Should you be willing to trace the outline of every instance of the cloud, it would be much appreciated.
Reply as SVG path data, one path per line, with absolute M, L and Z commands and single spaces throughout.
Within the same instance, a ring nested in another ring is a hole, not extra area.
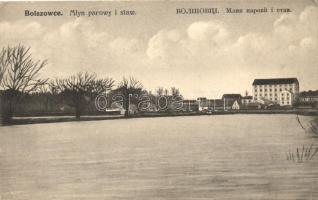
M 140 45 L 137 39 L 129 39 L 121 37 L 119 37 L 110 42 L 109 46 L 111 50 L 111 52 L 115 53 L 117 56 L 121 56 L 124 54 L 133 54 L 133 52 L 137 52 L 141 50 L 142 47 Z
M 168 59 L 169 57 L 173 57 L 174 52 L 180 50 L 180 41 L 181 37 L 179 31 L 177 30 L 164 30 L 160 31 L 150 39 L 148 45 L 147 54 L 151 60 L 157 58 L 161 59 Z
M 1 42 L 6 43 L 6 41 L 17 42 L 19 42 L 25 40 L 27 41 L 36 39 L 43 34 L 44 30 L 44 29 L 41 24 L 40 24 L 36 22 L 25 23 L 24 21 L 20 21 L 16 23 L 2 22 L 1 21 L 0 25 Z
M 200 22 L 196 22 L 191 24 L 187 29 L 187 33 L 190 39 L 203 42 L 207 42 L 211 44 L 221 44 L 226 41 L 227 37 L 228 39 L 229 34 L 227 30 L 221 22 L 217 21 L 211 21 L 207 22 L 201 21 Z
M 1 44 L 14 46 L 20 43 L 31 47 L 35 59 L 48 59 L 49 63 L 43 72 L 43 76 L 51 77 L 66 76 L 82 71 L 91 71 L 103 76 L 109 76 L 114 73 L 121 74 L 126 70 L 129 72 L 129 67 L 132 71 L 139 62 L 131 61 L 137 59 L 141 60 L 141 56 L 142 46 L 137 38 L 126 38 L 110 34 L 104 30 L 99 30 L 97 25 L 92 21 L 81 18 L 63 23 L 56 29 L 52 29 L 36 22 L 28 22 L 20 21 L 12 23 L 6 22 L 0 23 L 0 34 L 4 36 L 0 38 Z
M 294 76 L 300 79 L 302 89 L 317 89 L 318 59 L 317 55 L 318 51 L 318 7 L 311 6 L 305 8 L 300 14 L 283 14 L 274 21 L 270 30 L 266 32 L 260 32 L 252 30 L 239 31 L 225 23 L 217 20 L 203 21 L 195 21 L 183 28 L 165 29 L 159 30 L 149 38 L 142 38 L 137 35 L 127 36 L 114 35 L 106 30 L 101 30 L 96 22 L 81 18 L 65 22 L 55 29 L 51 29 L 43 23 L 22 21 L 12 22 L 0 22 L 0 44 L 11 45 L 21 43 L 31 46 L 36 58 L 49 58 L 49 64 L 45 70 L 45 75 L 49 77 L 68 75 L 81 71 L 93 71 L 102 76 L 111 76 L 118 80 L 124 75 L 133 75 L 142 80 L 145 86 L 152 89 L 158 86 L 178 86 L 186 96 L 206 95 L 214 97 L 219 96 L 224 92 L 243 92 L 251 87 L 251 83 L 254 78 L 271 77 L 281 77 Z
M 316 79 L 318 72 L 318 59 L 317 55 L 318 51 L 317 41 L 318 35 L 318 8 L 310 6 L 304 9 L 299 15 L 293 14 L 288 14 L 281 15 L 278 19 L 273 22 L 272 30 L 268 32 L 259 32 L 251 31 L 247 33 L 236 36 L 234 30 L 219 21 L 200 21 L 190 24 L 186 29 L 180 30 L 161 30 L 149 40 L 147 53 L 154 66 L 161 66 L 166 65 L 168 69 L 176 73 L 178 68 L 189 72 L 193 75 L 192 80 L 200 82 L 203 84 L 216 85 L 223 88 L 223 91 L 235 91 L 242 90 L 242 85 L 249 89 L 251 82 L 254 78 L 271 77 L 298 77 L 301 81 L 303 89 L 318 87 Z M 235 88 L 236 83 L 240 83 L 239 88 Z M 185 86 L 183 89 L 188 90 Z M 190 72 L 192 68 L 194 71 Z

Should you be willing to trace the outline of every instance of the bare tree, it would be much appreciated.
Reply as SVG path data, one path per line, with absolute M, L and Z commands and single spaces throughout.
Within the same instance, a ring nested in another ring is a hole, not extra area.
M 30 52 L 30 47 L 26 47 L 22 45 L 19 45 L 12 48 L 8 47 L 3 49 L 0 54 L 0 58 L 1 68 L 4 68 L 5 72 L 2 72 L 1 75 L 2 82 L 1 83 L 1 87 L 4 91 L 2 95 L 2 118 L 3 122 L 10 122 L 14 112 L 14 106 L 19 100 L 22 95 L 36 91 L 38 87 L 39 87 L 47 82 L 47 79 L 39 79 L 40 70 L 44 68 L 47 63 L 47 60 L 40 60 L 34 61 Z
M 5 48 L 3 48 L 0 54 L 0 84 L 1 84 L 5 73 L 11 60 L 11 53 L 12 49 L 9 47 Z
M 133 95 L 137 95 L 141 94 L 143 89 L 143 85 L 137 80 L 133 77 L 131 77 L 128 79 L 124 77 L 123 79 L 116 90 L 117 91 L 121 93 L 124 97 L 124 101 L 125 117 L 129 117 L 129 112 L 130 96 Z
M 163 87 L 158 87 L 156 91 L 157 96 L 161 96 L 162 95 L 164 90 Z
M 18 91 L 23 93 L 25 92 L 27 93 L 35 91 L 38 87 L 46 83 L 48 79 L 40 79 L 39 77 L 40 73 L 39 73 L 42 68 L 47 64 L 47 60 L 42 61 L 40 60 L 35 61 L 31 58 L 32 54 L 30 52 L 30 47 L 26 47 L 20 45 L 12 48 L 8 47 L 7 50 L 7 54 L 9 62 L 7 66 L 7 70 L 3 78 L 2 87 L 7 90 L 11 90 Z
M 180 93 L 179 89 L 175 87 L 171 87 L 171 94 L 174 98 L 175 97 L 180 95 Z
M 91 74 L 87 72 L 85 73 L 79 73 L 64 79 L 57 79 L 51 83 L 51 90 L 53 93 L 61 95 L 66 104 L 67 104 L 75 109 L 75 116 L 78 120 L 82 114 L 91 102 L 94 101 L 95 97 L 100 94 L 106 92 L 106 90 L 111 90 L 114 84 L 114 80 L 111 78 L 97 79 L 96 73 Z
M 164 94 L 165 96 L 169 96 L 169 90 L 168 89 L 164 89 Z

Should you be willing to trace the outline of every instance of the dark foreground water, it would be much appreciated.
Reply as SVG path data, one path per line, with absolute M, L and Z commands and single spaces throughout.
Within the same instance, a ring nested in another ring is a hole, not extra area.
M 204 116 L 116 120 L 89 122 L 74 122 L 49 124 L 26 125 L 7 127 L 0 127 L 0 200 L 9 199 L 44 200 L 48 199 L 65 200 L 71 199 L 104 200 L 110 199 L 161 200 L 165 199 L 194 200 L 214 199 L 218 200 L 231 199 L 235 200 L 280 199 L 318 199 L 318 156 L 312 160 L 301 163 L 287 161 L 285 153 L 290 150 L 295 152 L 297 147 L 318 145 L 318 139 L 307 133 L 299 126 L 294 115 L 225 115 L 223 116 Z M 311 117 L 302 117 L 304 125 Z

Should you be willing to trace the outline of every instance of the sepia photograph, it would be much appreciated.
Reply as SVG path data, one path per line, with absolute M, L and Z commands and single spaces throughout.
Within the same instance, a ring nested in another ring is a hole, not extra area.
M 126 1 L 6 1 L 0 0 L 0 200 L 318 200 L 318 0 L 242 0 Z

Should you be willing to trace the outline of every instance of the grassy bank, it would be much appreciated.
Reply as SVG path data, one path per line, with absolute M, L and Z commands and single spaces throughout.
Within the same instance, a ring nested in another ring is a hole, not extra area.
M 73 116 L 53 116 L 33 117 L 14 117 L 11 122 L 10 124 L 2 124 L 5 125 L 18 125 L 29 124 L 48 123 L 68 122 L 85 121 L 90 121 L 107 120 L 120 119 L 124 117 L 120 115 L 108 115 L 106 116 L 84 116 L 79 119 L 77 119 Z
M 218 111 L 209 113 L 203 112 L 179 112 L 169 113 L 163 112 L 143 113 L 139 113 L 131 116 L 128 118 L 138 118 L 159 117 L 169 117 L 188 116 L 211 115 L 217 115 L 240 114 L 294 114 L 312 116 L 318 116 L 318 110 L 308 109 L 298 110 L 294 109 L 292 110 L 240 110 L 222 111 Z M 21 116 L 14 117 L 11 123 L 5 125 L 19 125 L 26 124 L 49 123 L 65 122 L 82 121 L 89 121 L 106 120 L 123 119 L 127 119 L 120 115 L 101 115 L 87 116 L 83 116 L 79 119 L 77 119 L 73 116 L 67 115 L 61 116 L 63 115 L 41 116 L 27 116 L 23 115 Z M 318 117 L 316 117 L 314 121 L 317 128 L 318 126 Z

